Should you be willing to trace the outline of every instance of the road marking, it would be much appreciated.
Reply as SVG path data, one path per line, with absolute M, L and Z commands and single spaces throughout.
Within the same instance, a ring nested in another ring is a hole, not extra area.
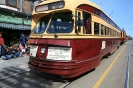
M 93 87 L 94 88 L 98 88 L 101 83 L 110 70 L 120 55 L 125 48 L 126 47 L 126 43 L 125 45 L 120 52 L 113 61 L 103 74 Z

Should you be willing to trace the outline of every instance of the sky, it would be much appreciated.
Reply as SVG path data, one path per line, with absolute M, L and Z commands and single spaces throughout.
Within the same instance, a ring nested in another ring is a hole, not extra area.
M 117 24 L 120 28 L 125 30 L 128 36 L 129 35 L 133 37 L 133 0 L 91 0 L 89 1 L 93 2 L 99 6 L 104 12 L 105 13 Z

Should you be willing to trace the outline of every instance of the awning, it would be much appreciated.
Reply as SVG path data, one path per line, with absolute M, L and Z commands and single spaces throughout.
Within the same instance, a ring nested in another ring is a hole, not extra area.
M 14 24 L 8 23 L 0 23 L 0 27 L 3 28 L 11 29 L 18 30 L 30 30 L 31 27 L 27 25 Z

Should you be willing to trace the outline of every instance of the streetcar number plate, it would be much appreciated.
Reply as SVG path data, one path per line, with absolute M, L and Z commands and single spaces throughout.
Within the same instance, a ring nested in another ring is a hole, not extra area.
M 34 45 L 30 45 L 30 55 L 36 57 L 36 53 L 37 53 L 38 46 Z
M 72 52 L 72 48 L 56 47 L 50 47 L 49 46 L 48 51 L 47 59 L 56 60 L 70 60 L 73 58 L 71 56 Z

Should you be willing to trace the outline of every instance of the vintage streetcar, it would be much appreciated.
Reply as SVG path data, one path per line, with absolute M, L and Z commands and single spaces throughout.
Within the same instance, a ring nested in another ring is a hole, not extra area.
M 111 54 L 117 50 L 120 45 L 121 41 L 121 29 L 104 13 L 105 12 L 100 9 L 100 7 L 93 3 L 88 0 L 46 0 L 41 3 L 35 6 L 32 14 L 31 31 L 30 38 L 28 42 L 30 46 L 30 55 L 28 65 L 29 63 L 29 68 L 46 73 L 58 75 L 64 78 L 71 78 L 76 77 L 80 75 L 97 67 L 100 63 L 102 59 L 105 55 L 107 55 Z

